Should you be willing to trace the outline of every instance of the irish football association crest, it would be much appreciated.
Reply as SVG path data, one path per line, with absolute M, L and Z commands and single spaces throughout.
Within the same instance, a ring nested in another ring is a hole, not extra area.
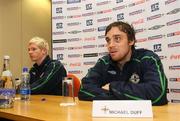
M 134 73 L 130 76 L 132 77 L 128 80 L 131 82 L 136 84 L 139 83 L 140 79 L 138 74 Z

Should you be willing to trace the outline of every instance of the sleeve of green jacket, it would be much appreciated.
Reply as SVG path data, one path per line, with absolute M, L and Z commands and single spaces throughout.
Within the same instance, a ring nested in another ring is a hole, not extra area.
M 63 65 L 58 61 L 54 61 L 50 63 L 44 72 L 42 76 L 43 77 L 41 77 L 37 80 L 31 84 L 31 93 L 34 94 L 43 94 L 58 95 L 62 95 L 62 88 L 61 90 L 62 84 L 62 78 L 66 76 L 66 71 Z
M 89 69 L 87 74 L 82 80 L 81 86 L 78 96 L 80 100 L 85 100 L 89 101 L 101 99 L 107 100 L 105 99 L 114 99 L 114 96 L 110 94 L 108 90 L 103 89 L 102 86 L 103 86 L 107 83 L 105 79 L 105 74 L 104 76 L 106 69 L 106 68 L 102 62 L 102 61 L 103 60 L 99 59 L 95 66 Z

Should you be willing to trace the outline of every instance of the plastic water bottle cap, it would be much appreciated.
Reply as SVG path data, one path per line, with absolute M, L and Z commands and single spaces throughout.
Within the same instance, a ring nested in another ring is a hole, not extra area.
M 6 55 L 5 54 L 4 59 L 10 59 L 10 56 Z
M 28 68 L 26 67 L 24 67 L 23 70 L 23 72 L 28 72 Z

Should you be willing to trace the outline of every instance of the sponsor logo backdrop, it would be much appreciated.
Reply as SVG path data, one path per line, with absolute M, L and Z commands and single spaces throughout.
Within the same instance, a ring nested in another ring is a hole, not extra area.
M 179 0 L 161 0 L 159 1 L 151 0 L 87 0 L 52 0 L 52 37 L 53 55 L 53 59 L 57 59 L 61 61 L 67 69 L 68 73 L 72 73 L 76 74 L 80 79 L 87 73 L 88 69 L 96 63 L 97 59 L 107 54 L 106 45 L 104 38 L 104 34 L 106 26 L 111 23 L 115 21 L 125 21 L 134 26 L 136 33 L 137 42 L 136 44 L 137 48 L 146 48 L 152 50 L 159 55 L 163 63 L 165 72 L 167 76 L 168 80 L 168 98 L 170 102 L 180 102 L 180 38 L 179 40 L 180 32 L 180 15 Z

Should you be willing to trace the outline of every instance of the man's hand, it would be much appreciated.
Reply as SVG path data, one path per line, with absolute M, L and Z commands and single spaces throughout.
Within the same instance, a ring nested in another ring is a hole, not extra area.
M 105 86 L 101 87 L 106 90 L 109 90 L 109 84 L 111 83 L 106 84 Z

